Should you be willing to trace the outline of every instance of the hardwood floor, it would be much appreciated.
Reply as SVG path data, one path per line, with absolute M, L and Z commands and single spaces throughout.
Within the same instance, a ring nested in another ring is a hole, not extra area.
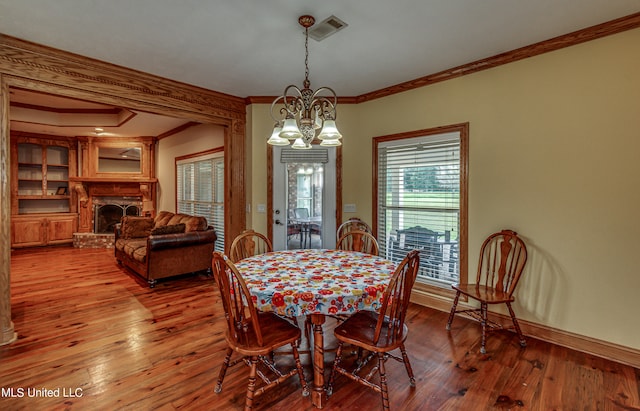
M 81 410 L 173 410 L 242 410 L 249 369 L 241 365 L 228 370 L 221 394 L 215 394 L 213 389 L 225 351 L 224 330 L 225 324 L 218 292 L 211 278 L 201 275 L 160 282 L 153 290 L 115 263 L 112 250 L 52 247 L 13 251 L 11 267 L 12 316 L 19 340 L 0 349 L 0 410 L 76 409 Z M 416 378 L 416 388 L 410 388 L 403 365 L 389 360 L 387 367 L 392 410 L 640 410 L 640 370 L 530 338 L 526 348 L 520 349 L 516 335 L 507 331 L 489 335 L 486 355 L 479 354 L 480 332 L 479 325 L 463 318 L 456 318 L 450 333 L 444 329 L 448 314 L 412 304 L 409 321 L 410 333 L 406 344 Z M 381 410 L 379 395 L 343 377 L 337 377 L 333 395 L 329 398 L 326 410 Z M 302 397 L 298 382 L 292 379 L 256 399 L 256 410 L 313 410 L 309 397 Z M 309 355 L 303 355 L 307 380 L 311 379 Z M 332 361 L 333 354 L 327 353 L 327 362 Z M 325 335 L 332 336 L 328 325 Z

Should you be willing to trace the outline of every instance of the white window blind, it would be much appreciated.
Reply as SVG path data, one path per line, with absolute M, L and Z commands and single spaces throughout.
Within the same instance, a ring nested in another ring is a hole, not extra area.
M 420 259 L 419 280 L 441 286 L 447 286 L 451 283 L 459 281 L 459 246 L 458 242 L 460 227 L 460 132 L 450 132 L 441 134 L 392 140 L 379 143 L 377 152 L 378 162 L 378 238 L 382 255 L 396 262 L 400 262 L 411 249 L 420 250 Z
M 209 225 L 213 226 L 217 235 L 215 246 L 216 251 L 224 252 L 224 163 L 223 152 L 178 161 L 176 173 L 177 177 L 177 206 L 178 212 L 193 215 L 205 217 Z

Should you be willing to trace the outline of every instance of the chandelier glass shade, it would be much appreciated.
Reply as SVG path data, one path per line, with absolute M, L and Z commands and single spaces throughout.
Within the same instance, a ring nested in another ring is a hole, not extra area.
M 308 29 L 316 22 L 312 16 L 306 15 L 299 18 L 299 24 L 305 28 L 305 77 L 302 90 L 293 84 L 286 87 L 283 94 L 275 99 L 271 106 L 271 116 L 275 122 L 273 132 L 267 142 L 272 145 L 290 145 L 295 149 L 311 149 L 311 142 L 317 137 L 320 141 L 322 146 L 340 146 L 342 137 L 335 124 L 336 115 L 337 95 L 330 87 L 322 87 L 315 91 L 310 88 L 308 61 Z

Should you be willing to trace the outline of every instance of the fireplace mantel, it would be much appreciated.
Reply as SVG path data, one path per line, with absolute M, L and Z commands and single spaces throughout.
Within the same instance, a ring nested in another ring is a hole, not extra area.
M 158 182 L 157 178 L 144 178 L 128 177 L 119 178 L 90 177 L 84 177 L 80 176 L 78 177 L 71 177 L 68 179 L 72 182 L 89 183 L 128 183 L 134 183 L 149 184 Z
M 78 194 L 79 208 L 79 232 L 92 232 L 94 225 L 94 217 L 93 213 L 94 209 L 93 199 L 97 197 L 139 197 L 141 202 L 147 201 L 152 204 L 154 203 L 157 182 L 156 178 L 125 179 L 113 178 L 95 178 L 75 177 L 71 182 L 73 189 Z
M 77 195 L 79 206 L 78 210 L 79 214 L 78 232 L 83 233 L 92 232 L 94 227 L 94 206 L 93 199 L 101 197 L 129 197 L 136 198 L 147 205 L 147 210 L 153 210 L 155 203 L 158 180 L 155 176 L 155 137 L 142 137 L 120 138 L 116 137 L 105 139 L 89 136 L 78 136 L 81 169 L 80 176 L 69 177 L 71 187 Z M 138 149 L 140 154 L 139 170 L 128 167 L 114 167 L 112 163 L 106 167 L 101 163 L 101 153 L 109 155 L 108 151 L 101 150 L 116 149 Z

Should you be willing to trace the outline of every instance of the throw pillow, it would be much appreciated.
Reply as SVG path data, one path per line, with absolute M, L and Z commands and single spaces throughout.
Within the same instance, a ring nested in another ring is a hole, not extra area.
M 154 228 L 151 232 L 151 235 L 156 235 L 173 234 L 184 233 L 185 231 L 185 227 L 186 227 L 184 223 L 179 224 L 162 226 Z
M 136 238 L 140 238 L 149 236 L 154 225 L 154 218 L 144 217 L 124 216 L 121 221 L 121 237 L 124 239 Z

